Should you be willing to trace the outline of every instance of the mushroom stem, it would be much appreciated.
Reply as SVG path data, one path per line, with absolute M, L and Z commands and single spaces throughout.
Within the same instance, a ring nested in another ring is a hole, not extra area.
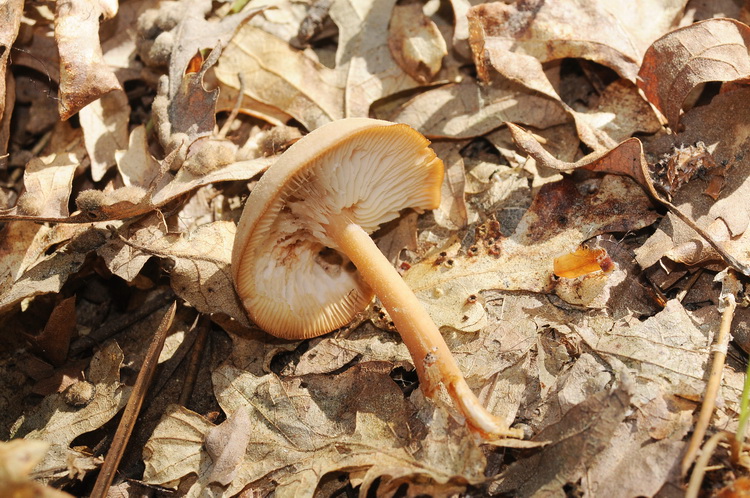
M 439 330 L 417 298 L 396 270 L 378 248 L 370 237 L 361 227 L 349 220 L 346 213 L 336 216 L 331 216 L 326 231 L 342 252 L 347 255 L 388 311 L 414 361 L 423 390 L 427 396 L 431 396 L 437 387 L 437 382 L 442 382 L 456 405 L 465 417 L 470 426 L 489 439 L 505 437 L 524 437 L 520 429 L 510 429 L 504 421 L 488 412 L 470 389 Z

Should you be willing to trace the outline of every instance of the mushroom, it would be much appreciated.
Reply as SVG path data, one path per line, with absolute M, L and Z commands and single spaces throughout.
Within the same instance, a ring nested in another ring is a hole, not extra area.
M 365 118 L 348 118 L 322 126 L 293 144 L 267 171 L 253 189 L 247 201 L 238 226 L 232 254 L 232 272 L 236 289 L 249 316 L 262 329 L 280 338 L 300 339 L 318 336 L 344 326 L 377 295 L 387 311 L 413 358 L 424 394 L 432 396 L 441 381 L 471 427 L 487 438 L 521 437 L 521 430 L 508 428 L 503 421 L 486 410 L 470 389 L 437 327 L 409 287 L 368 235 L 381 224 L 394 219 L 407 207 L 420 211 L 438 208 L 443 174 L 443 163 L 429 147 L 429 141 L 409 126 Z

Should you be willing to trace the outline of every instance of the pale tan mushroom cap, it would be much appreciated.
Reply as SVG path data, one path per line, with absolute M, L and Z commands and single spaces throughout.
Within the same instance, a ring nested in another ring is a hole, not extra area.
M 347 257 L 339 252 L 326 233 L 327 217 L 344 214 L 370 234 L 381 224 L 396 218 L 402 209 L 411 208 L 421 211 L 438 207 L 444 166 L 429 147 L 429 141 L 409 126 L 365 118 L 351 118 L 330 123 L 312 132 L 291 146 L 265 174 L 251 192 L 240 220 L 233 249 L 232 271 L 237 291 L 251 319 L 270 334 L 286 338 L 305 338 L 317 336 L 345 325 L 370 302 L 373 295 Z

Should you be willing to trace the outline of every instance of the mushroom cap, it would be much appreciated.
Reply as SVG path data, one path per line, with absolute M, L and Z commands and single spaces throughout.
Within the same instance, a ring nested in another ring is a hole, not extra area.
M 371 234 L 381 224 L 397 218 L 403 209 L 410 208 L 420 211 L 439 207 L 444 164 L 429 147 L 429 141 L 418 132 L 406 125 L 365 118 L 349 118 L 327 124 L 313 131 L 292 145 L 264 174 L 247 199 L 238 227 L 232 254 L 232 273 L 236 289 L 249 316 L 259 327 L 278 337 L 296 339 L 313 337 L 329 332 L 346 324 L 372 300 L 373 293 L 349 260 L 325 233 L 329 216 L 346 216 Z

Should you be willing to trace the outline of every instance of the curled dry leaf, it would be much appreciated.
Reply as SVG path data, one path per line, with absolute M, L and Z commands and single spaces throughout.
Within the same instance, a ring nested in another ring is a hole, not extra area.
M 429 83 L 440 70 L 443 58 L 447 53 L 446 43 L 434 22 L 424 15 L 421 2 L 410 2 L 402 5 L 395 5 L 392 12 L 388 38 L 388 44 L 391 54 L 398 65 L 415 80 L 422 84 Z
M 639 139 L 633 138 L 626 140 L 610 150 L 601 151 L 590 154 L 573 163 L 568 163 L 557 159 L 547 152 L 532 135 L 514 124 L 508 123 L 509 128 L 517 145 L 532 157 L 539 163 L 548 168 L 563 171 L 572 171 L 579 168 L 584 168 L 600 172 L 629 176 L 633 179 L 648 193 L 656 200 L 661 199 L 653 185 L 650 176 L 642 145 Z
M 665 116 L 673 130 L 677 127 L 683 102 L 693 88 L 702 83 L 713 81 L 733 81 L 750 77 L 750 27 L 734 19 L 709 19 L 671 32 L 654 42 L 645 55 L 639 74 L 638 84 L 648 98 Z
M 123 90 L 114 73 L 105 63 L 99 39 L 99 20 L 111 18 L 117 13 L 118 5 L 117 0 L 64 0 L 56 3 L 55 36 L 60 56 L 59 112 L 61 119 L 66 120 L 90 103 L 113 90 Z
M 543 72 L 541 63 L 566 58 L 582 58 L 591 60 L 612 68 L 624 78 L 635 82 L 640 54 L 623 24 L 600 3 L 581 2 L 545 1 L 535 0 L 521 4 L 490 3 L 472 7 L 469 12 L 470 40 L 479 76 L 483 81 L 490 81 L 490 67 L 509 78 L 553 98 L 558 96 Z

